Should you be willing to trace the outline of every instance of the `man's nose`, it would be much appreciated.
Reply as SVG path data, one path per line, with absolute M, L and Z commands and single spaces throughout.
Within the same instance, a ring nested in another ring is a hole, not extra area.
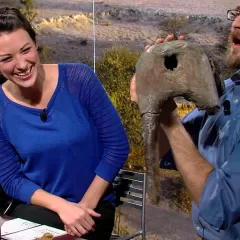
M 236 29 L 240 29 L 240 16 L 238 16 L 234 21 L 232 25 L 233 28 Z

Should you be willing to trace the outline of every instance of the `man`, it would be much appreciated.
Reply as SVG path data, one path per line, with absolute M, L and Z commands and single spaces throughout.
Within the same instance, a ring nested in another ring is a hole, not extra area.
M 168 157 L 173 155 L 176 166 L 181 175 L 193 201 L 192 208 L 192 218 L 194 227 L 198 236 L 203 239 L 212 240 L 233 240 L 240 239 L 240 68 L 240 6 L 235 9 L 228 11 L 227 17 L 232 23 L 229 45 L 226 59 L 229 66 L 235 69 L 239 69 L 234 75 L 225 81 L 225 90 L 224 94 L 221 98 L 222 108 L 213 116 L 207 116 L 207 112 L 195 109 L 187 115 L 180 122 L 177 112 L 176 104 L 171 100 L 165 105 L 161 119 L 161 147 L 160 151 L 163 157 L 161 161 L 161 165 L 172 165 Z M 132 101 L 137 102 L 136 85 L 134 76 L 131 83 L 130 93 Z M 230 109 L 222 107 L 227 103 L 230 103 Z M 166 40 L 172 40 L 174 36 L 168 36 Z M 161 38 L 157 43 L 164 42 Z M 168 153 L 171 147 L 171 154 Z M 184 39 L 181 35 L 180 39 Z

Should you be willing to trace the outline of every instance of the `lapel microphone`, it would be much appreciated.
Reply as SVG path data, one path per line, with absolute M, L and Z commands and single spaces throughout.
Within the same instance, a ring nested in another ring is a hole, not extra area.
M 42 122 L 46 122 L 47 118 L 47 114 L 46 109 L 45 110 L 44 108 L 40 114 L 40 118 Z
M 223 103 L 224 111 L 224 115 L 230 115 L 231 113 L 231 105 L 229 100 L 225 100 Z

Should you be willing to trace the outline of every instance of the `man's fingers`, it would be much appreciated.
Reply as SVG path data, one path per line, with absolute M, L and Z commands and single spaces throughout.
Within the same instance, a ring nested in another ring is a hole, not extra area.
M 175 35 L 171 34 L 167 36 L 165 40 L 166 41 L 170 41 L 174 40 L 174 36 Z
M 178 38 L 178 40 L 184 40 L 184 35 L 180 35 Z
M 145 45 L 147 46 L 143 49 L 145 50 L 149 49 L 151 46 L 152 45 Z
M 162 43 L 165 41 L 163 38 L 158 38 L 155 43 L 157 44 Z M 144 49 L 145 51 L 151 47 L 153 45 L 146 45 L 146 47 Z
M 134 74 L 131 80 L 130 85 L 130 93 L 131 101 L 136 102 L 137 104 L 138 100 L 138 99 L 136 91 L 136 74 Z
M 167 36 L 165 40 L 166 41 L 170 41 L 175 40 L 174 37 L 174 36 L 175 35 L 171 34 Z M 184 40 L 184 35 L 180 35 L 178 38 L 178 40 Z
M 161 38 L 158 38 L 155 43 L 157 44 L 162 43 L 166 41 L 170 41 L 174 40 L 174 34 L 169 34 L 165 39 Z M 184 40 L 184 35 L 180 35 L 178 38 L 178 40 Z M 151 47 L 151 45 L 147 45 L 144 50 L 145 50 L 145 51 Z
M 163 43 L 164 41 L 164 39 L 163 38 L 159 38 L 156 40 L 156 44 Z
M 158 44 L 162 43 L 166 41 L 170 41 L 174 40 L 174 36 L 175 35 L 172 34 L 168 35 L 165 39 L 161 38 L 158 38 L 155 43 Z M 178 38 L 178 40 L 184 40 L 184 36 L 182 35 L 181 34 Z M 145 51 L 151 47 L 151 45 L 146 45 L 146 47 L 144 48 L 144 52 Z

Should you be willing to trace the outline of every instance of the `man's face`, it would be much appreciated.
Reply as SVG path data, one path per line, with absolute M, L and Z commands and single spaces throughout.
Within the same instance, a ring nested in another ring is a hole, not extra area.
M 236 9 L 236 10 L 234 13 L 234 18 L 233 16 L 234 21 L 232 23 L 231 32 L 229 37 L 229 41 L 226 60 L 227 65 L 233 69 L 237 69 L 240 68 L 240 7 L 239 5 Z

